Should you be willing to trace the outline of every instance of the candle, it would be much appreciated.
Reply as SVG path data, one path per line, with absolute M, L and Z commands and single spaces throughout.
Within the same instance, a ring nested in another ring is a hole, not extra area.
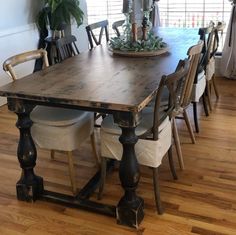
M 131 0 L 123 0 L 123 11 L 122 11 L 125 15 L 125 13 L 129 13 L 131 9 Z
M 143 11 L 149 11 L 151 7 L 151 1 L 149 0 L 143 0 L 143 5 L 142 3 L 143 7 L 142 5 L 143 8 Z

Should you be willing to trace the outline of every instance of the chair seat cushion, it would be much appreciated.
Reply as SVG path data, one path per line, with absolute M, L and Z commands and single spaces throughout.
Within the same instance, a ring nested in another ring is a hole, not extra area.
M 45 107 L 41 106 L 37 106 L 35 110 L 33 110 L 31 117 L 33 121 L 33 126 L 32 124 L 31 131 L 32 137 L 37 146 L 44 149 L 56 150 L 67 151 L 72 151 L 76 149 L 91 135 L 93 131 L 94 121 L 94 112 L 88 112 L 82 111 Z M 44 111 L 47 113 L 40 113 Z M 39 116 L 35 115 L 38 114 Z
M 159 139 L 155 141 L 153 140 L 139 139 L 135 146 L 135 150 L 138 162 L 143 165 L 151 167 L 158 167 L 161 163 L 162 159 L 170 147 L 171 145 L 172 134 L 171 127 L 171 122 L 168 116 L 161 124 L 159 130 Z M 121 133 L 121 129 L 115 124 L 111 115 L 103 120 L 101 128 L 101 156 L 104 157 L 119 160 L 121 160 L 123 150 L 120 141 L 119 143 L 119 138 Z M 151 125 L 149 114 L 150 110 L 145 111 L 143 117 L 142 121 L 136 129 L 136 134 L 143 134 L 145 130 L 149 129 Z
M 82 111 L 80 110 L 76 110 L 61 108 L 54 107 L 40 106 L 36 106 L 30 115 L 31 120 L 35 123 L 46 124 L 44 125 L 55 126 L 65 126 L 73 124 L 80 121 L 82 119 L 87 115 L 87 112 Z
M 198 74 L 197 80 L 199 81 L 193 85 L 192 96 L 192 101 L 195 102 L 199 102 L 199 100 L 203 94 L 205 90 L 206 84 L 206 79 L 205 75 L 204 70 L 202 72 Z
M 207 81 L 211 80 L 213 75 L 214 75 L 215 71 L 215 59 L 213 56 L 208 63 L 206 67 L 206 80 L 209 80 Z

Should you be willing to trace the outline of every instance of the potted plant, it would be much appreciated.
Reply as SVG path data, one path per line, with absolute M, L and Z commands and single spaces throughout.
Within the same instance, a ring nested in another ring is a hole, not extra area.
M 44 5 L 42 9 L 39 13 L 37 19 L 37 24 L 40 30 L 44 30 L 50 28 L 51 31 L 52 29 L 52 37 L 55 38 L 56 36 L 56 32 L 59 32 L 59 38 L 61 35 L 63 36 L 66 25 L 70 25 L 72 18 L 76 21 L 78 28 L 82 23 L 84 14 L 80 7 L 80 3 L 79 0 L 44 0 Z

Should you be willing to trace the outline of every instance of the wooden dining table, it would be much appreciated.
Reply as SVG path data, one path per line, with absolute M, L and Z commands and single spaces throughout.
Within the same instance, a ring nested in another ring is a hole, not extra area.
M 0 96 L 6 96 L 9 110 L 15 112 L 18 117 L 16 125 L 20 133 L 17 155 L 22 171 L 22 175 L 16 185 L 17 199 L 25 201 L 33 201 L 41 199 L 59 203 L 116 217 L 118 223 L 137 228 L 144 217 L 144 200 L 135 193 L 139 183 L 140 172 L 135 153 L 135 145 L 138 139 L 134 132 L 142 117 L 142 110 L 153 98 L 157 91 L 162 75 L 174 72 L 179 60 L 186 58 L 187 49 L 198 42 L 199 38 L 197 30 L 183 29 L 159 29 L 155 31 L 168 45 L 168 52 L 155 57 L 132 58 L 113 55 L 106 46 L 99 46 L 94 49 L 68 59 L 60 63 L 0 87 Z M 93 177 L 75 197 L 48 191 L 44 189 L 43 178 L 35 174 L 34 169 L 36 165 L 37 153 L 30 131 L 32 124 L 30 113 L 36 105 L 42 105 L 113 114 L 115 121 L 122 130 L 120 141 L 123 146 L 123 154 L 119 169 L 119 175 L 124 194 L 116 205 L 107 205 L 97 201 L 93 201 L 89 198 L 96 188 L 100 177 L 99 172 Z

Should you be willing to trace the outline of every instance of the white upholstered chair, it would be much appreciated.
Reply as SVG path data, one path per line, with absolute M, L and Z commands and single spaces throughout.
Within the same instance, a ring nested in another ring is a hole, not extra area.
M 221 23 L 220 23 L 214 27 L 211 34 L 209 39 L 207 43 L 208 48 L 206 56 L 206 63 L 205 67 L 206 73 L 206 86 L 208 101 L 209 107 L 211 111 L 212 109 L 211 97 L 212 85 L 217 99 L 219 98 L 219 93 L 216 82 L 215 77 L 215 57 L 219 44 L 219 37 L 218 32 L 224 30 L 225 24 Z
M 192 95 L 193 111 L 194 119 L 195 129 L 197 133 L 199 132 L 198 115 L 197 108 L 197 104 L 200 100 L 202 98 L 204 110 L 207 117 L 209 114 L 206 97 L 206 91 L 205 93 L 206 87 L 206 82 L 207 84 L 206 77 L 206 65 L 208 50 L 208 44 L 211 39 L 211 35 L 213 28 L 212 24 L 208 27 L 202 28 L 200 28 L 198 33 L 200 36 L 200 38 L 203 42 L 203 46 L 195 77 L 193 87 Z
M 172 139 L 171 116 L 176 102 L 174 101 L 183 87 L 182 84 L 188 72 L 188 60 L 180 61 L 180 62 L 175 73 L 162 77 L 156 97 L 154 106 L 147 106 L 142 112 L 142 117 L 141 122 L 136 128 L 135 132 L 138 137 L 138 141 L 135 146 L 135 151 L 139 164 L 150 167 L 153 171 L 153 181 L 156 204 L 157 210 L 160 215 L 163 211 L 161 205 L 158 178 L 158 168 L 161 164 L 163 158 L 168 151 L 169 162 L 172 174 L 174 179 L 178 179 L 177 178 L 172 157 Z M 101 167 L 102 174 L 99 193 L 99 197 L 100 199 L 103 190 L 106 174 L 106 165 L 107 159 L 114 159 L 120 161 L 122 156 L 122 146 L 119 140 L 121 134 L 121 130 L 117 124 L 115 124 L 112 115 L 108 115 L 103 121 L 101 125 L 101 145 L 102 169 Z M 168 88 L 170 96 L 168 105 L 164 107 L 161 106 L 161 100 L 164 88 L 164 86 Z
M 30 116 L 33 122 L 31 129 L 32 136 L 37 146 L 41 148 L 51 150 L 51 158 L 54 159 L 55 150 L 65 151 L 67 154 L 69 167 L 69 171 L 73 194 L 77 193 L 76 192 L 76 183 L 73 164 L 72 151 L 78 148 L 87 138 L 91 138 L 92 147 L 98 163 L 97 153 L 95 146 L 95 142 L 93 129 L 94 123 L 94 114 L 90 112 L 60 108 L 41 106 L 36 106 L 32 111 Z M 37 59 L 42 58 L 43 60 L 44 67 L 48 67 L 47 51 L 40 49 L 16 55 L 6 60 L 3 65 L 3 69 L 9 74 L 13 81 L 17 79 L 17 77 L 13 67 L 17 65 L 28 61 Z

